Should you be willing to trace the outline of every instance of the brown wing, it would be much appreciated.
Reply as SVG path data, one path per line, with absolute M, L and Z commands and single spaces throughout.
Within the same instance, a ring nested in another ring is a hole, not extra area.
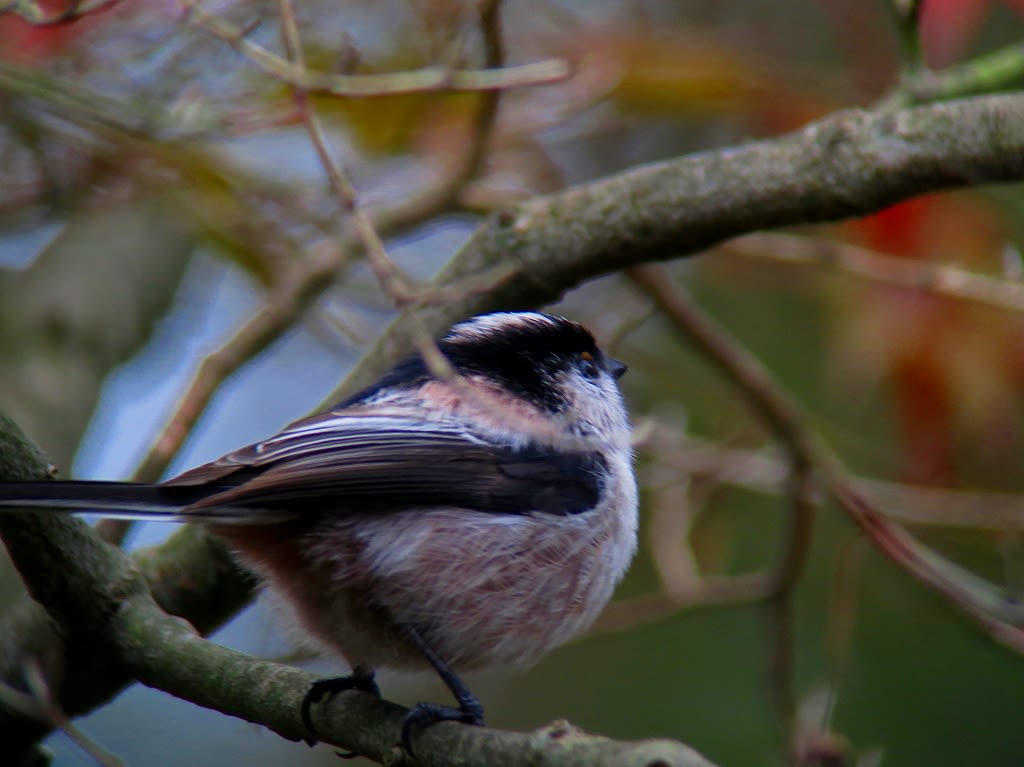
M 187 507 L 184 512 L 205 512 L 218 508 L 230 511 L 262 509 L 280 511 L 324 508 L 359 511 L 394 511 L 432 506 L 451 506 L 480 512 L 517 514 L 535 512 L 564 515 L 583 512 L 594 506 L 600 495 L 603 460 L 598 452 L 567 453 L 537 444 L 514 448 L 494 443 L 451 422 L 426 422 L 401 413 L 328 413 L 298 422 L 274 437 L 242 449 L 167 482 L 167 487 L 202 486 L 210 493 Z

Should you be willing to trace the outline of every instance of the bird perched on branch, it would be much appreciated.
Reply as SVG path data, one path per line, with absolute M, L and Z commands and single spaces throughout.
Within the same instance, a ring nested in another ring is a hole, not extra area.
M 522 312 L 481 315 L 455 325 L 437 344 L 457 375 L 437 375 L 418 355 L 405 360 L 370 387 L 323 413 L 298 421 L 277 434 L 159 484 L 74 481 L 0 482 L 0 508 L 66 509 L 133 518 L 202 522 L 236 549 L 240 558 L 282 597 L 305 631 L 349 660 L 350 675 L 316 682 L 302 705 L 302 718 L 312 733 L 311 708 L 326 695 L 353 688 L 379 694 L 372 670 L 433 667 L 452 692 L 459 706 L 419 703 L 410 710 L 403 725 L 402 744 L 410 752 L 414 729 L 443 719 L 483 725 L 483 708 L 456 674 L 466 670 L 531 663 L 591 625 L 627 568 L 636 548 L 637 503 L 628 418 L 617 382 L 626 367 L 603 353 L 584 326 L 550 314 Z

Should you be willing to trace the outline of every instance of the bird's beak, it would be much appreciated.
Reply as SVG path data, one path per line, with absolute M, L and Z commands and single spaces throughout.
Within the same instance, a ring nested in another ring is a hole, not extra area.
M 619 379 L 628 371 L 628 366 L 624 363 L 613 358 L 609 358 L 607 365 L 609 371 L 615 379 Z

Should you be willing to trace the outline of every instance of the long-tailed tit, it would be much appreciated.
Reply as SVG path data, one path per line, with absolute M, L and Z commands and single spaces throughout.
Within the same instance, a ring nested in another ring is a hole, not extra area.
M 482 725 L 483 709 L 454 671 L 531 663 L 591 625 L 627 568 L 636 548 L 637 500 L 627 415 L 617 383 L 626 366 L 604 355 L 587 329 L 566 319 L 536 312 L 485 314 L 455 325 L 438 345 L 459 375 L 455 379 L 436 378 L 417 355 L 398 365 L 374 385 L 324 413 L 298 421 L 277 434 L 157 485 L 104 482 L 0 482 L 0 507 L 65 509 L 139 518 L 169 518 L 207 523 L 289 605 L 306 631 L 350 661 L 352 674 L 315 683 L 301 709 L 311 731 L 310 706 L 328 694 L 354 688 L 379 694 L 372 669 L 433 667 L 457 699 L 458 708 L 420 702 L 406 716 L 401 740 L 408 751 L 413 728 L 443 719 Z

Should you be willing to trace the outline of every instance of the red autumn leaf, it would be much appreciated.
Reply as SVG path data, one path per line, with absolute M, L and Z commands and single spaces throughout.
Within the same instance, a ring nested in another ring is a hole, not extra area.
M 844 369 L 856 374 L 849 380 L 855 387 L 876 379 L 888 380 L 892 388 L 899 431 L 902 436 L 904 479 L 911 482 L 946 483 L 953 478 L 957 462 L 956 447 L 964 430 L 970 433 L 978 445 L 1001 443 L 1012 410 L 1014 380 L 1021 366 L 1021 344 L 1012 342 L 1022 329 L 1019 319 L 923 289 L 896 288 L 869 282 L 852 291 L 852 299 L 840 313 L 840 352 Z M 990 271 L 999 265 L 1007 234 L 991 208 L 966 195 L 934 195 L 910 200 L 847 226 L 853 240 L 885 254 L 923 262 L 946 263 Z

